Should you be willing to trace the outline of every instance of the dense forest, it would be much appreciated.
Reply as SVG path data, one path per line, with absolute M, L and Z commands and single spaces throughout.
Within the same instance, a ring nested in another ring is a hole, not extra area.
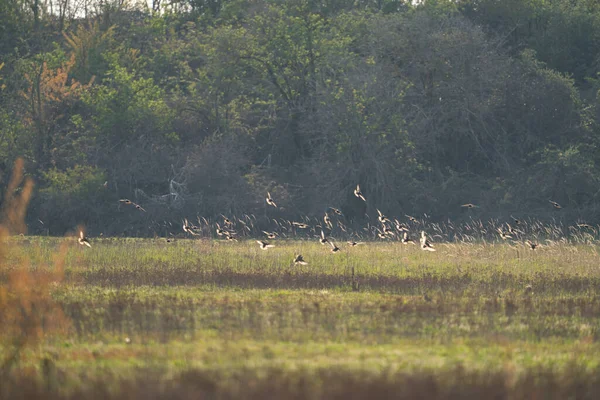
M 507 218 L 511 215 L 599 223 L 600 219 L 600 79 L 600 3 L 594 0 L 436 0 L 414 2 L 398 0 L 178 0 L 136 4 L 121 0 L 0 0 L 0 177 L 5 188 L 17 158 L 24 158 L 26 172 L 35 182 L 35 194 L 27 217 L 30 233 L 62 234 L 82 223 L 91 234 L 161 235 L 166 220 L 175 223 L 185 217 L 252 214 L 271 218 L 322 215 L 329 206 L 340 208 L 348 219 L 358 221 L 381 210 L 389 215 L 428 214 L 432 219 Z M 119 203 L 125 197 L 145 207 L 140 213 Z M 264 199 L 269 191 L 279 207 L 268 207 Z M 358 183 L 368 202 L 352 195 Z M 469 201 L 479 206 L 470 210 L 460 206 Z M 564 207 L 557 211 L 548 200 L 555 200 Z

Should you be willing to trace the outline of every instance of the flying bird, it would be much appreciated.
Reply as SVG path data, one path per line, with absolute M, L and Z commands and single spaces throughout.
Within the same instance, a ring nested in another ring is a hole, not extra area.
M 378 219 L 380 223 L 385 224 L 386 222 L 390 222 L 388 218 L 383 214 L 381 212 L 378 208 L 377 210 L 378 214 Z
M 278 207 L 272 198 L 269 192 L 266 194 L 268 194 L 266 200 L 267 204 L 276 208 Z
M 268 239 L 276 239 L 277 235 L 275 232 L 273 232 L 261 231 L 266 235 Z
M 366 200 L 360 189 L 360 187 L 358 183 L 354 191 L 354 195 L 359 198 L 366 202 Z
M 534 250 L 540 245 L 532 241 L 528 240 L 526 242 L 527 246 L 528 245 L 531 250 Z
M 421 249 L 427 251 L 436 251 L 433 247 L 432 245 L 427 238 L 425 231 L 421 231 L 421 240 L 420 238 Z
M 474 208 L 478 207 L 477 205 L 470 203 L 465 204 L 461 205 L 461 207 L 468 208 Z
M 323 245 L 327 243 L 329 243 L 328 239 L 327 239 L 325 234 L 323 230 L 321 230 L 321 238 L 320 236 L 319 242 Z
M 303 259 L 303 258 L 301 254 L 297 254 L 299 255 L 296 255 L 293 261 L 294 264 L 305 265 L 309 264 Z
M 405 231 L 403 232 L 403 236 L 401 240 L 402 243 L 405 244 L 413 243 L 414 245 L 414 240 L 410 238 L 408 233 L 409 232 Z
M 363 244 L 365 243 L 362 242 L 348 241 L 347 243 L 352 247 Z
M 549 201 L 555 209 L 560 209 L 563 207 L 558 203 L 554 201 L 550 200 L 549 200 Z
M 338 209 L 333 207 L 329 207 L 334 213 L 340 216 L 342 216 L 343 215 L 341 211 Z
M 91 248 L 91 245 L 89 241 L 85 236 L 83 230 L 79 230 L 79 234 L 78 243 L 83 246 L 83 245 L 87 246 Z
M 340 248 L 335 245 L 336 244 L 331 241 L 329 241 L 330 244 L 332 248 L 331 251 L 333 253 L 339 252 L 340 250 Z
M 261 240 L 257 240 L 256 242 L 261 246 L 259 247 L 263 250 L 267 250 L 266 249 L 274 247 L 275 246 L 265 241 Z
M 183 231 L 192 235 L 200 235 L 194 230 L 198 229 L 200 228 L 192 225 L 191 225 L 187 219 L 188 218 L 185 218 L 183 224 Z
M 500 236 L 503 240 L 512 239 L 512 237 L 509 232 L 506 232 L 501 229 L 502 228 L 497 228 L 497 230 Z M 509 227 L 510 229 L 510 226 Z
M 216 227 L 216 232 L 218 236 L 222 236 L 226 234 L 227 232 L 221 228 L 219 224 L 217 223 L 216 222 L 217 229 Z
M 416 223 L 419 221 L 416 218 L 409 215 L 405 215 L 409 220 L 410 221 L 414 223 Z
M 331 229 L 332 227 L 331 219 L 327 213 L 326 212 L 323 219 L 325 224 L 325 225 Z

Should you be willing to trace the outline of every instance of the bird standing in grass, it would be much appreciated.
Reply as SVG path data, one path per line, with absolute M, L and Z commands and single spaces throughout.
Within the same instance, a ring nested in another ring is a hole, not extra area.
M 78 243 L 83 246 L 83 245 L 87 246 L 91 248 L 91 245 L 87 237 L 85 237 L 83 230 L 79 230 L 79 234 Z

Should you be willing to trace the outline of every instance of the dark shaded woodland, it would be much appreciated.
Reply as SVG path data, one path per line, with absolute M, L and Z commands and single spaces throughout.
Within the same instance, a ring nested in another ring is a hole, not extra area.
M 591 0 L 430 0 L 414 4 L 399 0 L 186 0 L 137 4 L 119 0 L 0 0 L 0 176 L 5 187 L 15 160 L 23 156 L 28 174 L 36 180 L 35 196 L 28 214 L 29 233 L 62 234 L 82 223 L 91 234 L 161 235 L 160 227 L 185 217 L 252 214 L 271 218 L 321 215 L 330 206 L 341 208 L 347 219 L 361 221 L 378 208 L 389 215 L 428 214 L 432 219 L 507 218 L 511 215 L 600 223 L 600 126 L 600 80 L 600 4 Z M 145 207 L 145 214 L 119 205 L 120 198 L 127 198 Z M 368 200 L 366 204 L 352 194 L 357 182 Z M 267 190 L 280 207 L 276 209 L 265 204 Z M 559 212 L 551 206 L 550 198 L 564 206 Z M 460 208 L 466 202 L 478 204 L 478 209 Z

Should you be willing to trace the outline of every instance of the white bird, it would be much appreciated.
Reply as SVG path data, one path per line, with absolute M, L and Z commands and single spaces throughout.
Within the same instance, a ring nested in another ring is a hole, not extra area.
M 421 249 L 427 251 L 436 251 L 433 247 L 432 245 L 427 238 L 426 235 L 425 231 L 421 231 L 421 236 L 420 241 L 421 245 Z

